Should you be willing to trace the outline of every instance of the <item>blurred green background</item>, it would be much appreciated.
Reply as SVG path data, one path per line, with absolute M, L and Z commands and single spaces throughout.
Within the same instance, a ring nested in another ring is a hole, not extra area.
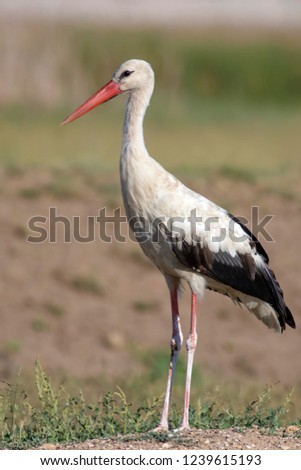
M 146 133 L 151 153 L 167 164 L 172 171 L 195 173 L 200 166 L 202 172 L 211 170 L 232 171 L 232 164 L 243 177 L 272 177 L 276 171 L 282 172 L 283 192 L 289 181 L 290 190 L 295 167 L 299 168 L 300 82 L 301 78 L 300 41 L 299 31 L 275 33 L 234 31 L 142 30 L 105 29 L 95 26 L 66 26 L 53 24 L 3 23 L 0 33 L 2 69 L 3 73 L 0 91 L 2 136 L 1 161 L 4 166 L 66 167 L 77 165 L 115 171 L 120 147 L 122 114 L 120 103 L 113 101 L 102 113 L 98 110 L 82 122 L 80 136 L 76 125 L 61 132 L 55 124 L 109 79 L 113 71 L 121 62 L 130 58 L 143 58 L 151 63 L 156 73 L 156 90 L 147 117 Z M 99 129 L 106 138 L 100 140 Z

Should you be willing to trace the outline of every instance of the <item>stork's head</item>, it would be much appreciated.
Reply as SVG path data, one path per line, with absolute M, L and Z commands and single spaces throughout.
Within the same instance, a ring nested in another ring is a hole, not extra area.
M 144 91 L 150 96 L 153 90 L 154 82 L 154 74 L 150 64 L 143 60 L 131 59 L 120 65 L 113 74 L 112 79 L 104 86 L 95 93 L 86 101 L 81 105 L 69 116 L 62 122 L 62 125 L 70 122 L 80 117 L 99 105 L 125 92 L 132 92 L 136 90 Z
M 117 70 L 113 73 L 112 80 L 114 82 L 119 86 L 119 90 L 123 92 L 147 86 L 154 83 L 154 74 L 150 64 L 143 60 L 133 59 L 125 62 L 119 66 Z

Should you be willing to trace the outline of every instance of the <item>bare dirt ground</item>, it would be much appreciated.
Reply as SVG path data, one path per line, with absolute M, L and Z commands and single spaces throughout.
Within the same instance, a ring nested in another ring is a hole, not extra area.
M 80 180 L 76 182 L 77 194 L 61 197 L 51 195 L 43 190 L 33 197 L 25 192 L 35 184 L 39 188 L 48 188 L 53 178 L 49 172 L 10 176 L 2 174 L 0 210 L 1 230 L 1 289 L 0 374 L 4 378 L 32 366 L 37 357 L 49 373 L 59 370 L 76 377 L 87 377 L 97 374 L 112 377 L 139 372 L 139 361 L 132 347 L 143 350 L 169 349 L 170 331 L 170 309 L 168 292 L 162 277 L 145 257 L 136 243 L 101 242 L 98 238 L 92 243 L 63 242 L 62 224 L 57 223 L 58 243 L 27 243 L 28 234 L 35 235 L 27 229 L 28 220 L 34 215 L 49 216 L 49 207 L 56 207 L 57 214 L 67 217 L 80 216 L 82 234 L 86 231 L 86 216 L 97 216 L 99 209 L 109 204 L 108 213 L 121 204 L 117 180 L 116 194 L 105 196 Z M 268 330 L 246 311 L 236 307 L 225 297 L 207 291 L 199 311 L 199 341 L 195 365 L 223 379 L 250 379 L 264 384 L 279 381 L 287 385 L 299 383 L 301 375 L 301 363 L 299 359 L 301 329 L 288 329 L 280 336 Z M 250 204 L 255 194 L 260 206 L 260 215 L 276 214 L 268 227 L 275 241 L 263 244 L 270 254 L 271 264 L 285 293 L 287 302 L 299 324 L 301 300 L 299 295 L 300 257 L 299 233 L 301 229 L 299 200 L 287 199 L 249 184 L 235 182 L 236 193 L 232 191 L 233 181 L 219 178 L 214 184 L 209 181 L 207 187 L 195 188 L 221 204 L 225 199 L 233 212 L 248 217 Z M 183 331 L 188 332 L 190 306 L 188 292 L 184 292 L 181 303 Z
M 97 240 L 91 243 L 64 243 L 60 229 L 57 243 L 29 243 L 25 240 L 30 232 L 27 227 L 28 221 L 34 215 L 48 216 L 49 207 L 56 207 L 58 214 L 71 218 L 77 214 L 83 222 L 82 231 L 84 235 L 86 217 L 98 214 L 99 209 L 107 205 L 109 210 L 121 204 L 118 187 L 118 178 L 109 184 L 113 189 L 109 195 L 98 191 L 80 175 L 76 176 L 76 193 L 67 195 L 50 192 L 55 176 L 49 172 L 40 171 L 35 173 L 2 174 L 0 210 L 1 234 L 1 260 L 0 287 L 1 291 L 0 376 L 4 380 L 13 377 L 21 368 L 26 371 L 33 368 L 34 362 L 38 357 L 48 374 L 83 379 L 100 375 L 118 384 L 119 377 L 138 375 L 142 367 L 137 351 L 169 350 L 170 330 L 170 319 L 168 291 L 161 276 L 144 257 L 136 243 L 105 243 Z M 283 335 L 277 335 L 267 329 L 247 312 L 234 306 L 227 298 L 208 292 L 199 310 L 199 340 L 195 367 L 224 381 L 252 382 L 265 385 L 277 382 L 289 386 L 300 385 L 301 370 L 300 351 L 301 330 L 288 328 Z M 297 235 L 301 231 L 300 208 L 299 200 L 268 192 L 259 185 L 235 182 L 236 192 L 232 191 L 234 182 L 225 178 L 219 178 L 203 187 L 193 188 L 221 203 L 225 200 L 235 214 L 249 216 L 248 209 L 255 198 L 260 207 L 261 214 L 275 214 L 268 228 L 275 241 L 264 244 L 298 326 L 300 322 L 300 241 Z M 73 444 L 63 448 L 100 449 L 202 448 L 207 449 L 297 449 L 301 447 L 300 440 L 294 437 L 295 430 L 279 432 L 276 436 L 266 435 L 255 429 L 240 432 L 236 430 L 194 431 L 184 436 L 175 434 L 163 440 L 153 437 L 129 436 L 125 438 L 95 440 L 81 444 Z M 185 334 L 189 323 L 189 296 L 186 291 L 180 301 Z M 31 194 L 28 188 L 39 188 L 37 194 Z
M 149 435 L 131 435 L 124 437 L 118 437 L 111 439 L 96 439 L 81 443 L 75 443 L 67 445 L 61 445 L 45 444 L 38 449 L 59 450 L 67 449 L 72 450 L 115 450 L 119 449 L 126 450 L 151 450 L 155 449 L 162 450 L 186 450 L 184 449 L 195 450 L 199 449 L 213 450 L 217 449 L 226 450 L 301 450 L 301 442 L 300 438 L 295 437 L 296 428 L 292 427 L 280 431 L 275 435 L 269 435 L 255 428 L 241 431 L 237 429 L 215 430 L 194 430 L 184 434 L 180 433 L 176 433 L 154 437 Z

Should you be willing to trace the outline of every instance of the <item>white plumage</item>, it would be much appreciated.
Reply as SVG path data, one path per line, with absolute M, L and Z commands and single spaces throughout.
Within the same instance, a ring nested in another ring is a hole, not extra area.
M 295 324 L 291 313 L 285 303 L 281 289 L 268 265 L 269 261 L 266 252 L 251 232 L 229 213 L 204 197 L 189 189 L 149 156 L 144 143 L 143 130 L 143 119 L 154 88 L 154 74 L 150 65 L 145 61 L 133 59 L 123 63 L 114 73 L 111 81 L 97 92 L 65 120 L 63 124 L 73 121 L 98 105 L 124 92 L 129 93 L 126 109 L 123 132 L 123 140 L 120 164 L 121 187 L 127 218 L 144 252 L 164 275 L 170 291 L 172 312 L 172 325 L 171 356 L 164 405 L 161 420 L 158 429 L 168 430 L 168 412 L 172 381 L 178 355 L 181 348 L 183 339 L 178 308 L 178 292 L 181 282 L 186 281 L 191 288 L 191 325 L 187 345 L 188 355 L 183 419 L 181 429 L 189 429 L 188 417 L 191 375 L 194 352 L 197 344 L 196 321 L 196 300 L 202 298 L 205 289 L 208 288 L 228 296 L 235 302 L 245 305 L 249 311 L 269 327 L 281 333 L 287 324 L 294 328 Z

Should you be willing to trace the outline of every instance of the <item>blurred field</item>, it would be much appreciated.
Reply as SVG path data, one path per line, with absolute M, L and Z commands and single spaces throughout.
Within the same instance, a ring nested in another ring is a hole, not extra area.
M 74 124 L 59 129 L 59 122 L 77 105 L 108 80 L 115 67 L 122 61 L 133 57 L 144 58 L 152 63 L 157 76 L 157 87 L 145 122 L 145 137 L 151 155 L 190 186 L 238 215 L 249 217 L 252 205 L 259 205 L 262 218 L 266 214 L 276 215 L 268 227 L 275 243 L 262 242 L 271 256 L 271 263 L 285 292 L 287 302 L 299 323 L 300 232 L 301 64 L 300 37 L 297 33 L 267 36 L 253 33 L 177 31 L 157 32 L 101 31 L 97 28 L 45 25 L 3 24 L 0 30 L 0 59 L 4 71 L 0 86 L 1 238 L 1 287 L 0 379 L 11 381 L 22 368 L 21 381 L 27 382 L 37 358 L 56 381 L 82 387 L 95 397 L 118 383 L 134 402 L 160 394 L 164 389 L 169 354 L 170 320 L 167 290 L 160 275 L 143 256 L 135 243 L 63 243 L 61 230 L 58 243 L 29 244 L 27 221 L 34 215 L 48 215 L 49 207 L 56 207 L 59 215 L 80 216 L 85 230 L 87 217 L 105 206 L 111 211 L 121 205 L 118 170 L 123 113 L 123 98 L 110 102 Z M 209 292 L 200 308 L 199 323 L 199 343 L 192 400 L 214 393 L 222 400 L 244 403 L 267 384 L 275 384 L 275 400 L 281 401 L 291 388 L 295 387 L 291 417 L 300 417 L 301 399 L 300 329 L 277 336 L 267 330 L 247 313 L 238 309 L 227 300 Z M 175 400 L 182 394 L 185 358 L 184 349 L 175 386 Z M 189 297 L 186 292 L 181 302 L 185 333 L 188 327 Z

